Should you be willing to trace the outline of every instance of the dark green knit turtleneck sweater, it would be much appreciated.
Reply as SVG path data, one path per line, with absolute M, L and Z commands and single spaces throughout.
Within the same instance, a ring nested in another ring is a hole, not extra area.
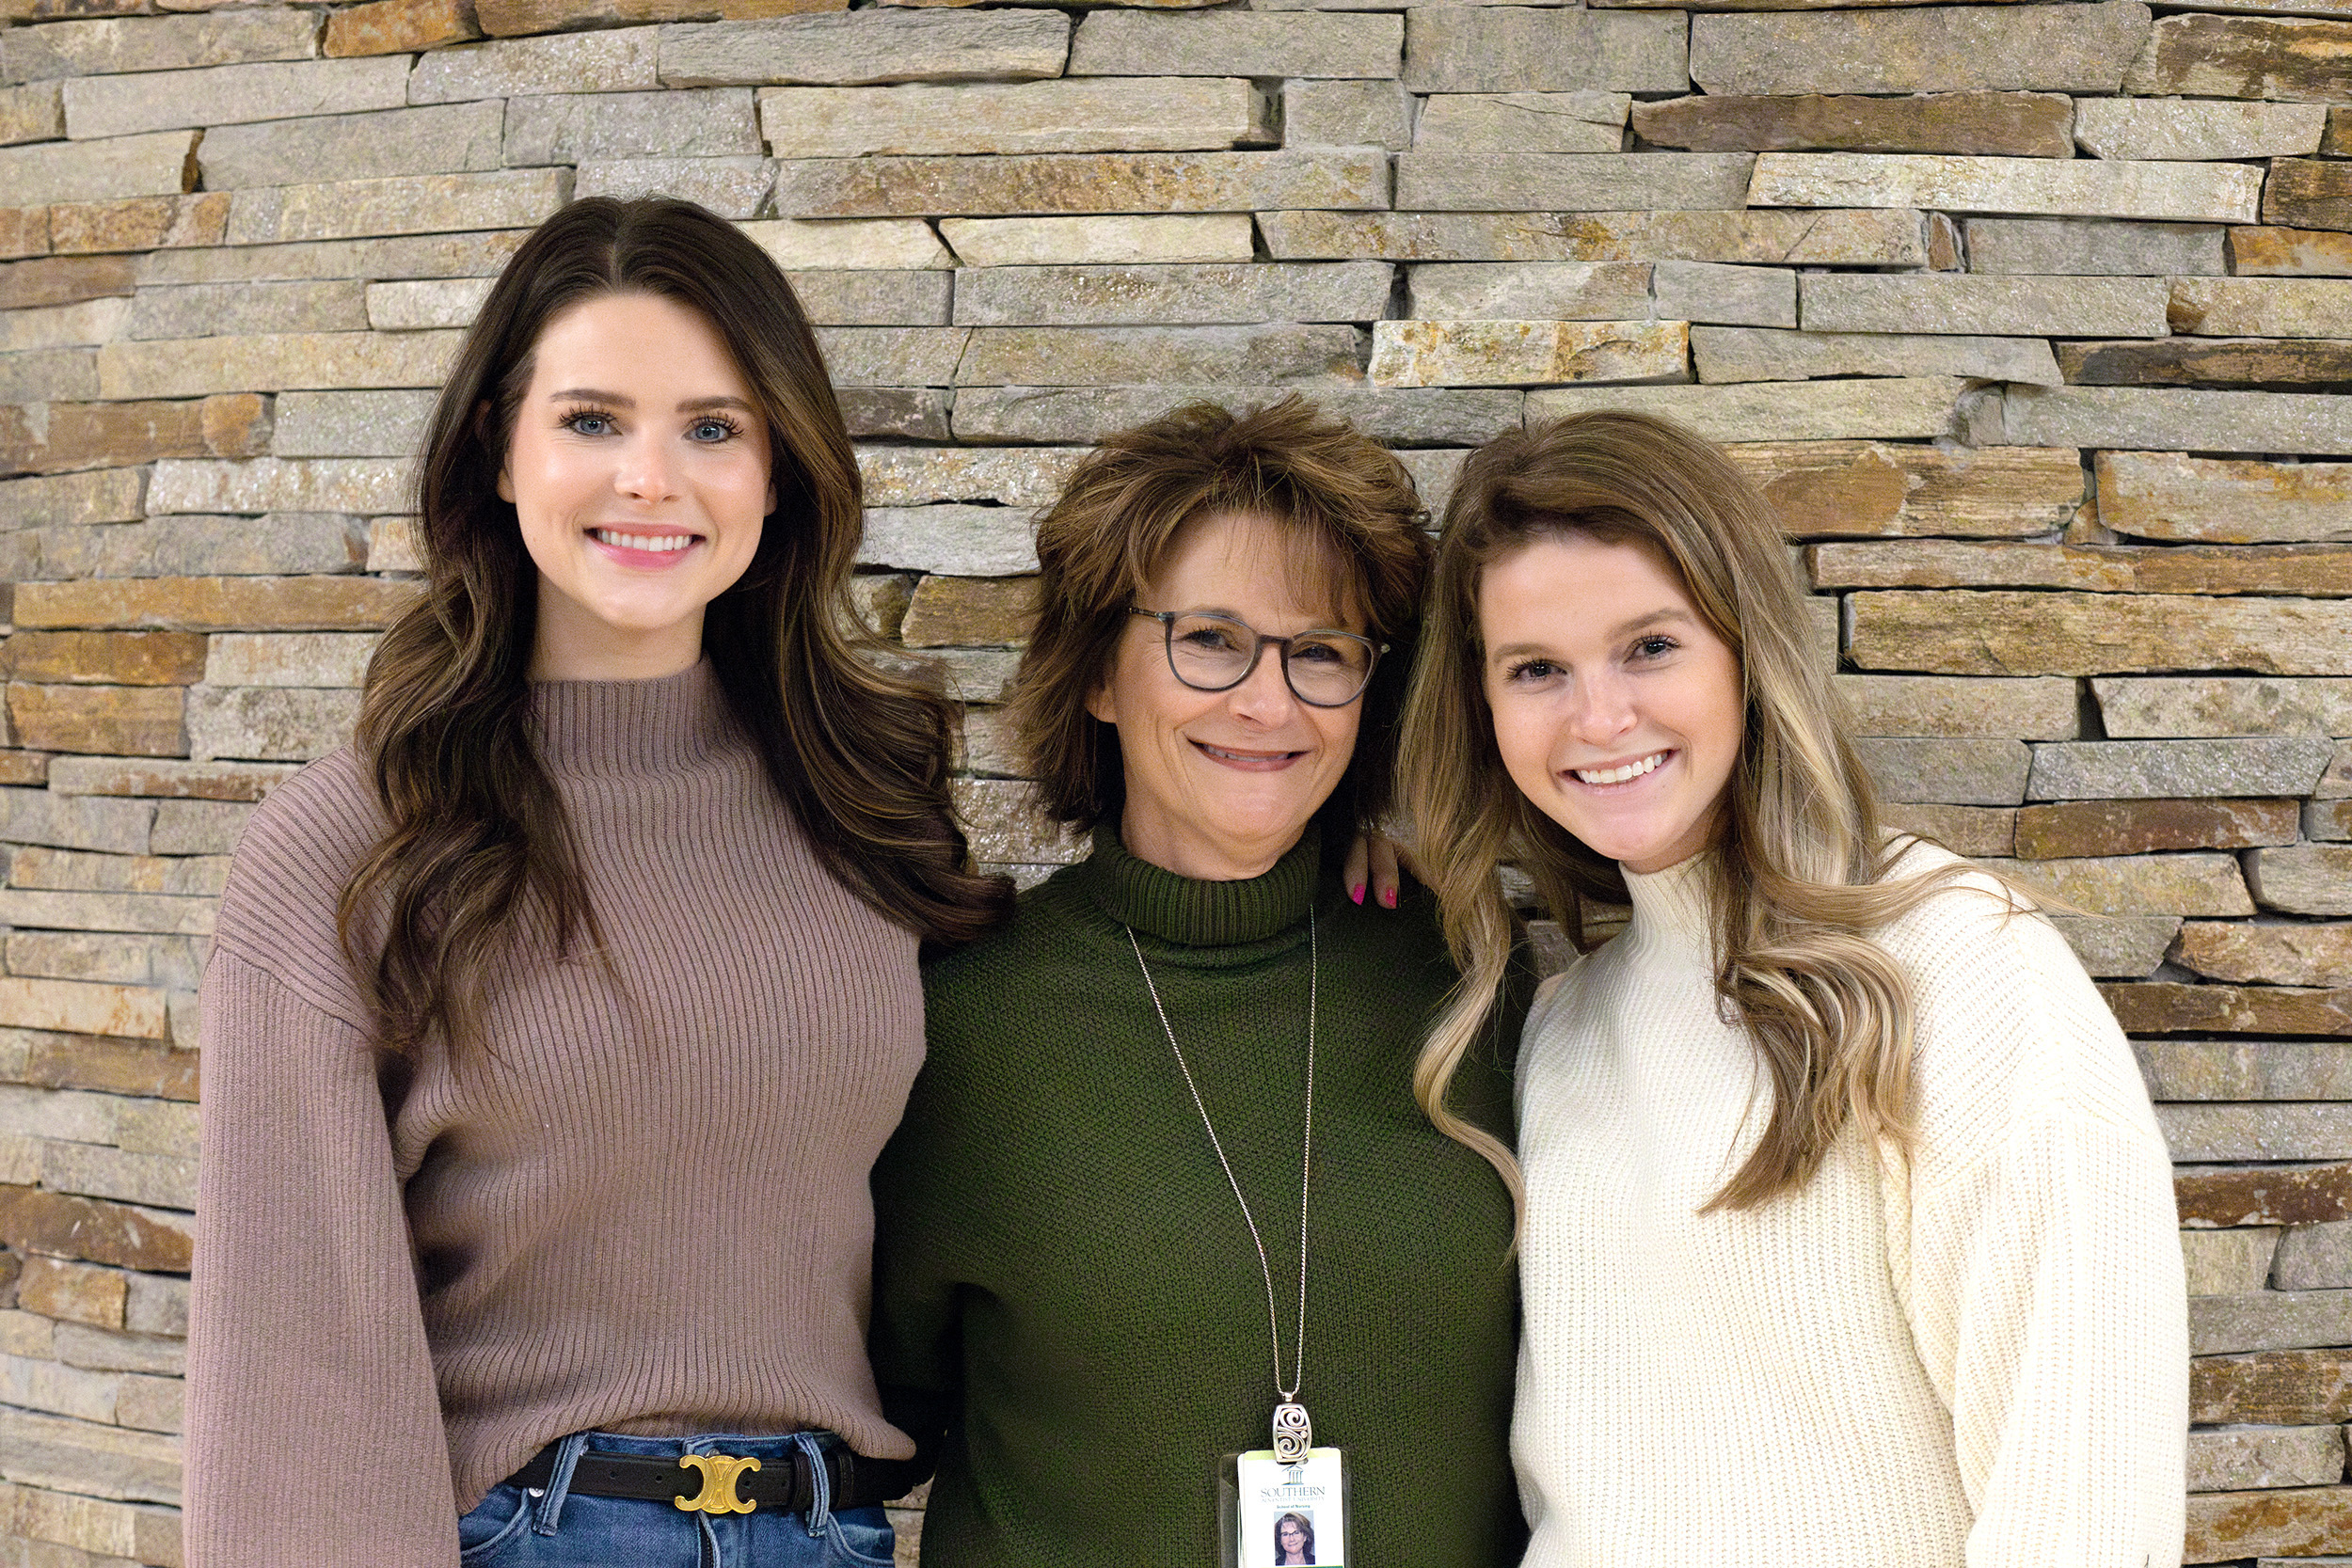
M 1309 837 L 1261 878 L 1236 882 L 1193 881 L 1137 860 L 1104 828 L 1090 858 L 1024 895 L 1010 926 L 926 973 L 928 1060 L 874 1179 L 878 1226 L 873 1350 L 886 1406 L 939 1461 L 922 1543 L 926 1568 L 1206 1568 L 1216 1562 L 1216 1468 L 1222 1453 L 1266 1447 L 1275 1392 L 1264 1286 L 1251 1241 L 1152 1007 L 1124 927 L 1133 928 L 1270 1255 L 1288 1379 L 1295 1340 L 1311 908 L 1320 971 L 1304 1388 L 1318 1442 L 1347 1450 L 1353 1497 L 1350 1563 L 1362 1568 L 1491 1568 L 1515 1561 L 1524 1539 L 1507 1447 L 1517 1334 L 1510 1200 L 1485 1160 L 1435 1132 L 1411 1097 L 1410 1074 L 1429 1018 L 1454 978 L 1426 895 L 1391 912 L 1348 903 Z M 1511 1093 L 1506 1047 L 1463 1066 L 1450 1101 L 1507 1139 Z M 1517 1042 L 1524 998 L 1498 1022 L 1496 1040 Z

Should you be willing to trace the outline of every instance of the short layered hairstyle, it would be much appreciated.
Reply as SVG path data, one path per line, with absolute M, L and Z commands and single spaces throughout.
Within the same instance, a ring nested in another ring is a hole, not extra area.
M 1081 832 L 1119 816 L 1125 799 L 1117 731 L 1088 712 L 1088 697 L 1106 681 L 1132 608 L 1184 609 L 1143 604 L 1152 581 L 1189 523 L 1226 513 L 1266 517 L 1293 531 L 1292 588 L 1304 603 L 1325 597 L 1338 614 L 1359 616 L 1365 634 L 1387 647 L 1366 689 L 1355 757 L 1319 816 L 1328 830 L 1376 824 L 1391 806 L 1398 724 L 1433 548 L 1412 476 L 1395 456 L 1344 421 L 1295 396 L 1237 415 L 1208 402 L 1194 403 L 1107 438 L 1080 464 L 1038 526 L 1037 617 L 1011 702 L 1020 748 L 1050 816 Z

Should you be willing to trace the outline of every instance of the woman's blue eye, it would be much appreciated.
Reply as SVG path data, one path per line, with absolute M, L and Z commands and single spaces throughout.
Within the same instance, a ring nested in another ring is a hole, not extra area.
M 594 436 L 612 433 L 612 421 L 609 416 L 592 412 L 581 412 L 567 416 L 564 422 L 567 428 L 578 434 Z
M 1647 657 L 1659 657 L 1676 649 L 1677 645 L 1672 639 L 1664 636 L 1651 636 L 1641 639 L 1635 645 L 1634 651 L 1638 656 Z
M 1509 672 L 1509 678 L 1515 680 L 1531 681 L 1548 678 L 1557 672 L 1557 667 L 1550 661 L 1543 659 L 1531 659 L 1513 666 Z
M 725 440 L 737 433 L 735 427 L 723 420 L 712 419 L 698 421 L 691 428 L 690 436 L 699 442 L 715 443 Z
M 1233 638 L 1220 630 L 1211 629 L 1198 629 L 1184 633 L 1180 640 L 1184 644 L 1204 651 L 1217 652 L 1227 650 L 1233 646 Z

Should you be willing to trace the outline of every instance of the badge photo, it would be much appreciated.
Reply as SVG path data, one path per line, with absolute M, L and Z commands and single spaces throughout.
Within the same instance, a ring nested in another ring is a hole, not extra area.
M 1347 1495 L 1343 1454 L 1338 1448 L 1311 1449 L 1296 1463 L 1287 1463 L 1269 1449 L 1232 1456 L 1219 1493 L 1224 1503 L 1223 1559 L 1226 1568 L 1285 1568 L 1294 1564 L 1313 1564 L 1320 1568 L 1344 1568 L 1346 1558 Z

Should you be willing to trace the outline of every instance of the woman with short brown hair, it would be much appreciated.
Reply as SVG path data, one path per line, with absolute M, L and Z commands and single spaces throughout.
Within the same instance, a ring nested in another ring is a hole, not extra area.
M 1295 399 L 1242 415 L 1198 404 L 1109 440 L 1082 465 L 1039 527 L 1040 615 L 1016 689 L 1020 735 L 1053 816 L 1093 836 L 1091 857 L 1025 894 L 1008 928 L 926 972 L 929 1055 L 900 1130 L 877 1166 L 876 1364 L 888 1409 L 939 1458 L 923 1545 L 930 1568 L 1133 1568 L 1136 1563 L 1271 1563 L 1282 1513 L 1309 1507 L 1319 1562 L 1483 1568 L 1512 1560 L 1522 1536 L 1505 1449 L 1513 1334 L 1506 1042 L 1522 1004 L 1509 996 L 1452 1082 L 1415 1083 L 1419 1034 L 1455 979 L 1424 895 L 1380 913 L 1340 876 L 1345 843 L 1387 806 L 1395 713 L 1429 553 L 1418 500 L 1402 464 L 1352 429 Z

